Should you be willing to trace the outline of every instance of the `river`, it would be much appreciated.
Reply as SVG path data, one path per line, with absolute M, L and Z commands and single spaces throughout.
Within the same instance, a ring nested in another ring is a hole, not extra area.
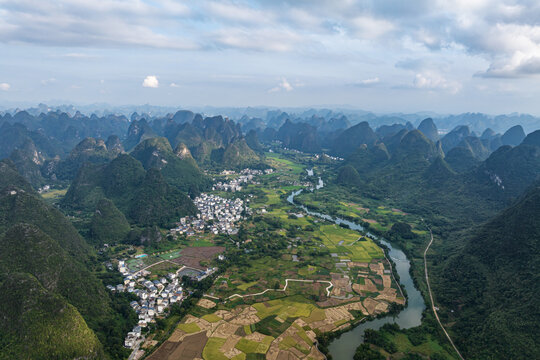
M 292 204 L 304 210 L 307 214 L 321 218 L 335 223 L 348 225 L 353 230 L 361 231 L 381 244 L 385 245 L 389 249 L 388 256 L 395 262 L 395 270 L 399 276 L 401 285 L 406 291 L 408 296 L 406 306 L 399 314 L 392 316 L 391 315 L 362 323 L 332 341 L 329 347 L 329 351 L 332 356 L 333 360 L 352 360 L 356 349 L 363 342 L 365 329 L 378 329 L 387 323 L 396 323 L 402 328 L 409 328 L 421 325 L 422 314 L 426 307 L 423 297 L 419 291 L 415 286 L 410 274 L 410 263 L 404 252 L 384 239 L 365 231 L 363 227 L 355 223 L 339 218 L 335 218 L 326 214 L 321 213 L 308 210 L 307 208 L 294 202 L 294 197 L 304 190 L 299 190 L 291 193 L 287 199 Z M 325 185 L 319 177 L 319 183 L 316 188 L 318 189 Z M 308 172 L 309 176 L 313 176 L 313 171 Z

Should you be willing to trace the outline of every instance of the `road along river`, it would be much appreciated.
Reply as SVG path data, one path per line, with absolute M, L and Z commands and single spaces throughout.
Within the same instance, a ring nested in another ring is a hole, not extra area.
M 362 323 L 332 341 L 329 347 L 330 354 L 334 360 L 352 360 L 356 349 L 359 345 L 363 343 L 365 329 L 378 329 L 387 323 L 396 323 L 402 328 L 409 328 L 421 325 L 422 313 L 426 307 L 423 297 L 419 291 L 415 286 L 410 274 L 410 263 L 406 256 L 402 251 L 385 240 L 368 232 L 361 226 L 352 222 L 317 212 L 311 211 L 305 207 L 294 202 L 294 197 L 303 191 L 299 190 L 290 194 L 287 199 L 290 203 L 300 208 L 308 214 L 314 216 L 339 224 L 343 224 L 348 225 L 351 229 L 359 231 L 364 233 L 389 249 L 387 254 L 395 262 L 395 270 L 399 276 L 401 285 L 406 291 L 408 296 L 406 306 L 398 315 L 391 315 Z M 318 189 L 323 186 L 323 181 L 319 177 L 319 182 Z

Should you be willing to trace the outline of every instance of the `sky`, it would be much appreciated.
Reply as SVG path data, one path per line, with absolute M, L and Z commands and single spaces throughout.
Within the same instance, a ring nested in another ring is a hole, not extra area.
M 364 0 L 261 0 L 239 1 L 174 0 L 0 0 L 0 106 L 21 103 L 66 103 L 81 104 L 106 103 L 114 105 L 147 104 L 185 107 L 194 106 L 271 106 L 294 107 L 312 106 L 329 107 L 348 106 L 378 112 L 398 112 L 435 111 L 441 113 L 484 112 L 489 114 L 519 112 L 540 115 L 540 2 L 536 0 Z

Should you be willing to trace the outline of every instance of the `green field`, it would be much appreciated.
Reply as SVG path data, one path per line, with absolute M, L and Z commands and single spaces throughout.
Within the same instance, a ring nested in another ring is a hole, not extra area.
M 247 354 L 251 353 L 255 353 L 264 354 L 267 352 L 270 345 L 274 338 L 270 336 L 266 336 L 263 341 L 259 343 L 251 340 L 244 339 L 240 339 L 235 347 L 239 350 Z
M 266 303 L 257 303 L 252 306 L 257 310 L 257 316 L 262 319 L 274 315 L 283 320 L 290 318 L 302 317 L 307 318 L 310 316 L 313 310 L 318 308 L 314 305 L 305 301 L 305 299 L 299 296 L 290 297 L 267 301 Z
M 189 334 L 191 333 L 195 333 L 199 331 L 200 331 L 200 329 L 198 325 L 194 323 L 184 323 L 178 325 L 178 329 L 179 329 Z
M 127 267 L 132 271 L 137 271 L 150 265 L 162 260 L 162 259 L 159 258 L 154 256 L 145 256 L 147 257 L 139 258 L 134 258 L 126 261 Z
M 162 259 L 167 260 L 171 260 L 177 258 L 181 256 L 181 249 L 177 250 L 175 250 L 157 255 Z
M 228 360 L 228 358 L 221 352 L 220 348 L 222 347 L 226 340 L 221 338 L 211 337 L 206 344 L 203 350 L 203 359 L 208 360 Z
M 58 203 L 65 195 L 67 191 L 67 189 L 54 189 L 42 194 L 41 195 L 41 196 L 47 203 L 52 204 Z
M 384 257 L 382 250 L 369 238 L 360 236 L 360 234 L 356 231 L 350 230 L 333 224 L 331 225 L 324 225 L 319 228 L 318 235 L 322 239 L 324 244 L 330 251 L 332 253 L 338 254 L 341 258 L 359 262 L 371 262 L 372 259 L 379 259 Z

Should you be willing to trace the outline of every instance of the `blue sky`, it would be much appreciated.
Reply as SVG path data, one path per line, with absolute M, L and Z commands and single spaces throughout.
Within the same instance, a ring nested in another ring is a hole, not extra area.
M 61 101 L 82 104 L 92 103 L 173 105 L 186 107 L 203 105 L 226 106 L 279 106 L 346 105 L 381 112 L 430 110 L 445 113 L 480 111 L 488 113 L 527 112 L 540 115 L 540 5 L 539 1 L 495 0 L 407 0 L 372 1 L 334 0 L 184 1 L 162 0 L 149 1 L 137 0 L 0 0 L 0 104 Z

